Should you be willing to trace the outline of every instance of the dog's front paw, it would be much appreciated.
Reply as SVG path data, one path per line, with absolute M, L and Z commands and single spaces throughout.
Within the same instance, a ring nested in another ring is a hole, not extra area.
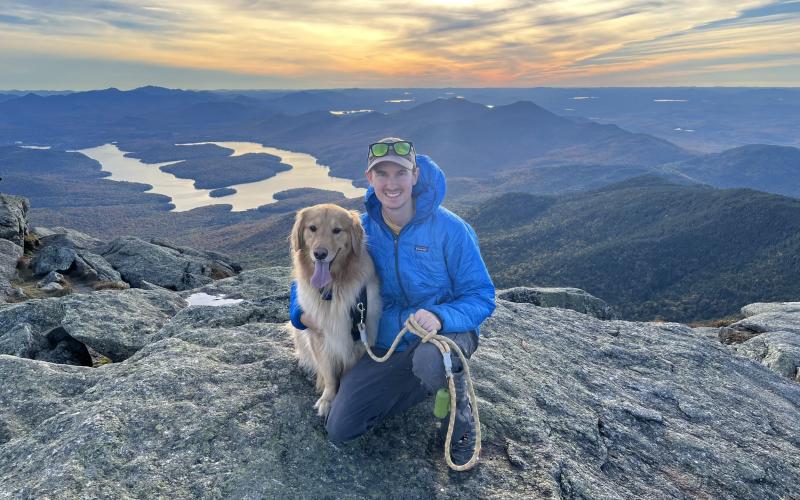
M 326 417 L 330 411 L 332 400 L 324 395 L 320 397 L 314 405 L 314 408 L 317 409 L 317 412 L 320 417 Z

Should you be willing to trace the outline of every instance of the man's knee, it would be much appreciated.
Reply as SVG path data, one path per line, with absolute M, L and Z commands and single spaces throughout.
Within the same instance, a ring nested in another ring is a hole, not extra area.
M 414 374 L 430 392 L 434 392 L 439 388 L 447 385 L 442 358 L 442 353 L 431 343 L 422 343 L 416 347 L 412 361 L 412 369 Z M 451 339 L 453 339 L 468 359 L 477 347 L 477 335 L 472 331 L 451 335 Z M 462 369 L 462 363 L 457 353 L 451 351 L 451 357 L 453 373 L 459 373 Z
M 416 377 L 420 380 L 429 392 L 433 392 L 444 385 L 446 381 L 441 352 L 433 345 L 429 343 L 423 343 L 416 347 L 412 360 L 412 371 Z
M 327 418 L 325 425 L 328 439 L 335 444 L 341 444 L 356 438 L 365 432 L 361 427 L 340 413 L 331 411 Z

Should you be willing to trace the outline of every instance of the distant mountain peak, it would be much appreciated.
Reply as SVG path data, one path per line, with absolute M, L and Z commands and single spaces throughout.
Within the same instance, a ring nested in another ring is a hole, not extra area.
M 450 97 L 448 98 L 440 97 L 430 101 L 422 103 L 410 109 L 413 110 L 423 108 L 433 109 L 438 108 L 451 108 L 455 109 L 472 108 L 480 108 L 485 109 L 484 105 L 476 103 L 460 97 Z
M 493 113 L 506 114 L 527 114 L 531 115 L 536 114 L 546 116 L 558 117 L 556 115 L 531 101 L 521 100 L 523 101 L 518 101 L 511 104 L 499 106 L 492 108 Z
M 750 154 L 754 153 L 758 154 L 768 152 L 790 155 L 795 155 L 800 156 L 800 149 L 790 146 L 784 146 L 764 144 L 748 144 L 723 151 L 717 154 L 720 156 L 732 156 L 742 154 Z
M 440 115 L 444 113 L 449 115 L 456 114 L 463 115 L 465 118 L 473 116 L 477 113 L 483 113 L 490 110 L 485 105 L 473 102 L 462 98 L 453 97 L 451 98 L 438 98 L 434 100 L 420 104 L 408 110 L 400 112 L 407 116 L 436 114 Z
M 177 89 L 172 89 L 158 86 L 148 85 L 133 89 L 129 92 L 135 93 L 158 94 L 162 94 L 162 95 L 174 93 L 183 92 L 183 90 Z
M 720 188 L 742 188 L 747 187 L 772 193 L 795 197 L 800 197 L 800 189 L 797 182 L 792 182 L 800 173 L 800 149 L 794 147 L 759 144 L 749 144 L 668 165 L 667 168 L 680 172 L 698 181 L 710 184 Z

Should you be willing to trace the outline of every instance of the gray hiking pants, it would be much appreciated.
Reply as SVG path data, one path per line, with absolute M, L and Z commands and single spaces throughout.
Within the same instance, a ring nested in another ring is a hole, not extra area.
M 442 356 L 436 347 L 428 343 L 417 342 L 404 351 L 395 353 L 384 363 L 375 362 L 367 354 L 342 378 L 338 392 L 332 403 L 331 409 L 326 421 L 326 427 L 329 439 L 335 443 L 340 443 L 357 438 L 387 418 L 403 411 L 419 403 L 442 387 L 447 387 Z M 457 343 L 466 357 L 471 357 L 478 345 L 478 336 L 472 331 L 464 333 L 447 333 L 449 337 Z M 462 363 L 457 354 L 452 353 L 453 373 L 462 371 Z M 386 353 L 386 349 L 374 348 L 373 352 L 380 357 Z

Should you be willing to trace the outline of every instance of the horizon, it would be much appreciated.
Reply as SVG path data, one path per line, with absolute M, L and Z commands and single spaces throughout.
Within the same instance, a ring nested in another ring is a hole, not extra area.
M 636 90 L 641 89 L 759 89 L 792 90 L 800 89 L 800 85 L 791 86 L 757 85 L 705 85 L 661 86 L 546 86 L 524 87 L 518 86 L 496 87 L 374 87 L 280 88 L 190 88 L 170 87 L 153 84 L 145 84 L 133 87 L 110 86 L 101 88 L 73 89 L 62 88 L 58 89 L 34 88 L 0 88 L 0 94 L 7 93 L 35 93 L 39 92 L 58 93 L 72 93 L 106 91 L 115 90 L 122 92 L 128 92 L 148 88 L 154 88 L 168 90 L 198 92 L 259 92 L 263 91 L 292 93 L 298 92 L 365 90 L 504 90 L 531 90 L 540 89 L 573 90 L 626 89 Z M 458 96 L 450 96 L 450 98 L 471 99 Z
M 536 4 L 520 1 L 428 0 L 368 2 L 295 2 L 290 4 L 261 0 L 226 2 L 207 0 L 176 6 L 155 6 L 136 0 L 117 0 L 73 4 L 42 0 L 24 0 L 6 8 L 0 18 L 5 35 L 0 40 L 0 88 L 48 91 L 83 91 L 109 88 L 132 89 L 150 84 L 167 88 L 228 91 L 429 88 L 627 88 L 686 87 L 796 88 L 800 82 L 800 58 L 792 48 L 800 45 L 800 1 L 744 1 L 733 7 L 721 0 L 700 3 L 684 0 L 662 4 L 622 0 L 601 3 L 572 0 Z

